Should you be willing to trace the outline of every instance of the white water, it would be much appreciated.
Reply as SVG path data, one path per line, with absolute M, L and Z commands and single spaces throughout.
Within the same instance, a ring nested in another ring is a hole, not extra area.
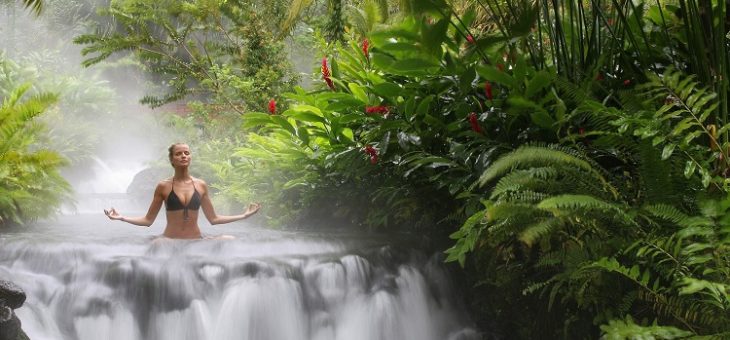
M 11 279 L 29 294 L 25 305 L 16 311 L 31 340 L 81 339 L 218 340 L 235 339 L 268 340 L 463 340 L 479 338 L 460 305 L 440 261 L 408 248 L 402 242 L 386 237 L 324 233 L 297 233 L 266 230 L 239 223 L 218 227 L 203 226 L 204 230 L 234 235 L 236 240 L 216 240 L 151 242 L 151 236 L 160 233 L 160 227 L 145 229 L 108 221 L 100 214 L 70 216 L 30 228 L 0 234 L 0 278 Z
M 90 172 L 94 175 L 82 178 L 66 179 L 71 182 L 75 192 L 74 201 L 61 207 L 61 213 L 66 215 L 87 214 L 96 214 L 110 207 L 114 207 L 126 213 L 135 213 L 140 216 L 146 212 L 149 202 L 142 202 L 132 199 L 127 193 L 127 189 L 136 174 L 145 169 L 145 162 L 128 160 L 104 160 L 95 156 L 91 158 L 94 162 Z M 152 187 L 149 194 L 149 199 L 152 199 Z

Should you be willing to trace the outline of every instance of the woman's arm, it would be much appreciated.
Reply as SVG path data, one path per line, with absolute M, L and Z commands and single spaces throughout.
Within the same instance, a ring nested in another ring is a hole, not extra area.
M 256 213 L 260 209 L 261 205 L 257 203 L 253 203 L 249 204 L 246 210 L 243 214 L 235 215 L 217 215 L 215 211 L 208 193 L 208 188 L 206 183 L 201 180 L 200 182 L 200 186 L 202 193 L 202 198 L 201 207 L 207 219 L 212 225 L 228 223 L 248 218 Z
M 151 203 L 149 207 L 146 215 L 138 217 L 125 217 L 118 213 L 114 207 L 109 210 L 104 210 L 105 214 L 112 220 L 120 220 L 135 225 L 148 227 L 153 224 L 161 208 L 164 198 L 164 185 L 162 181 L 157 186 Z

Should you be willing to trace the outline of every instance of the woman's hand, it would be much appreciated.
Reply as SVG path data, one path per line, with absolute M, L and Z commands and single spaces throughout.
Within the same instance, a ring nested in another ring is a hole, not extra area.
M 262 206 L 258 203 L 250 203 L 244 213 L 245 216 L 250 216 L 256 213 L 261 207 Z
M 104 212 L 109 219 L 114 220 L 123 220 L 123 216 L 122 216 L 117 212 L 115 208 L 112 207 L 110 210 L 104 209 Z

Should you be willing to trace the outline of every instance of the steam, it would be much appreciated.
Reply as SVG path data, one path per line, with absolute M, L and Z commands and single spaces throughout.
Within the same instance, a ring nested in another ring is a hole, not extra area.
M 60 94 L 57 106 L 45 114 L 42 119 L 49 129 L 49 139 L 39 142 L 39 147 L 47 147 L 57 151 L 70 159 L 71 165 L 63 170 L 64 175 L 78 194 L 99 193 L 124 193 L 136 174 L 153 162 L 164 161 L 166 146 L 175 134 L 161 124 L 162 113 L 139 104 L 149 80 L 130 58 L 120 58 L 88 68 L 81 67 L 81 47 L 71 41 L 76 35 L 93 32 L 97 7 L 107 5 L 81 1 L 46 1 L 41 16 L 34 15 L 17 1 L 0 4 L 0 55 L 18 64 L 18 69 L 4 79 L 0 77 L 0 90 L 31 82 L 35 91 L 54 92 Z

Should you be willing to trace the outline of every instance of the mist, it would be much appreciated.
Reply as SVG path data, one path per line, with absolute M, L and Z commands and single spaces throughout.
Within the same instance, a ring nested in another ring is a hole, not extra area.
M 137 172 L 156 162 L 166 159 L 166 146 L 179 138 L 177 133 L 164 125 L 163 110 L 153 110 L 139 102 L 151 82 L 131 57 L 119 56 L 89 68 L 82 67 L 81 47 L 71 42 L 75 36 L 103 28 L 104 21 L 96 15 L 97 8 L 106 4 L 82 1 L 52 1 L 44 1 L 44 11 L 38 16 L 15 1 L 3 1 L 0 12 L 0 59 L 16 64 L 4 70 L 4 79 L 0 80 L 0 86 L 6 91 L 24 83 L 32 83 L 32 92 L 53 92 L 59 95 L 58 103 L 39 118 L 47 127 L 49 139 L 38 141 L 38 148 L 49 148 L 65 156 L 71 162 L 62 172 L 78 196 L 93 193 L 124 193 Z

